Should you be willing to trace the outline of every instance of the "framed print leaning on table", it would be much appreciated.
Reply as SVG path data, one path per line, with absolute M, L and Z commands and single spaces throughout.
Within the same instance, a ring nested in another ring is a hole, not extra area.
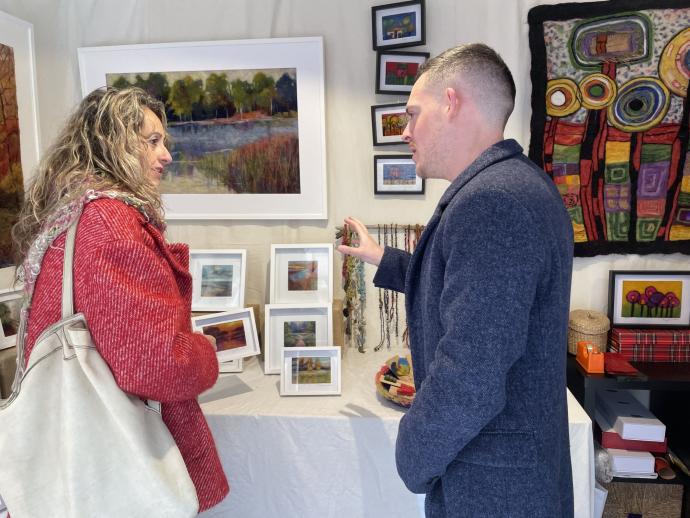
M 282 354 L 282 362 L 280 392 L 281 396 L 318 395 L 341 395 L 341 347 L 296 347 L 283 349 Z
M 244 299 L 246 272 L 246 249 L 229 249 L 227 250 L 190 250 L 190 271 L 193 279 L 192 300 L 192 311 L 221 311 L 233 308 L 240 308 L 244 306 Z
M 612 327 L 659 328 L 687 328 L 690 324 L 690 271 L 628 271 L 610 270 L 609 301 L 608 312 Z
M 195 331 L 212 336 L 216 339 L 217 355 L 219 362 L 225 362 L 260 354 L 260 350 L 254 315 L 251 308 L 243 308 L 230 311 L 206 315 L 192 318 L 192 326 Z
M 107 85 L 115 87 L 140 86 L 165 103 L 167 112 L 173 162 L 167 169 L 160 186 L 168 219 L 327 219 L 323 47 L 322 37 L 287 38 L 196 42 L 79 48 L 78 52 L 82 95 Z
M 333 340 L 332 303 L 324 304 L 281 304 L 277 305 L 269 304 L 265 306 L 264 361 L 264 374 L 279 374 L 281 370 L 282 352 L 283 348 L 306 347 L 317 347 L 332 346 Z
M 332 265 L 333 261 L 333 246 L 328 243 L 323 244 L 275 244 L 271 246 L 270 289 L 270 304 L 332 303 L 333 291 Z

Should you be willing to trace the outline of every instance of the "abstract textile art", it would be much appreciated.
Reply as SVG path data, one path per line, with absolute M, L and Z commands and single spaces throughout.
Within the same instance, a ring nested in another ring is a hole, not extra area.
M 560 192 L 573 224 L 576 257 L 615 253 L 690 253 L 690 158 L 688 152 L 689 105 L 687 92 L 690 75 L 690 0 L 613 0 L 607 2 L 573 3 L 535 7 L 529 12 L 530 44 L 532 55 L 532 108 L 530 157 L 550 175 Z

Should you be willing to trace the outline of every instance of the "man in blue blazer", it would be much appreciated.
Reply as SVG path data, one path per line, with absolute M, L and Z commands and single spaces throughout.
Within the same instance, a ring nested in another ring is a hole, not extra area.
M 405 292 L 416 392 L 415 401 L 400 423 L 396 447 L 397 469 L 406 486 L 415 493 L 426 493 L 427 517 L 459 517 L 568 518 L 574 516 L 567 415 L 565 368 L 573 238 L 571 223 L 555 185 L 544 172 L 522 154 L 522 148 L 513 140 L 504 140 L 503 131 L 514 106 L 515 88 L 509 69 L 494 51 L 481 43 L 452 48 L 422 65 L 406 106 L 410 119 L 403 137 L 412 150 L 418 176 L 450 181 L 413 254 L 378 245 L 356 218 L 345 219 L 360 236 L 359 248 L 340 246 L 339 250 L 379 266 L 374 281 L 376 286 Z

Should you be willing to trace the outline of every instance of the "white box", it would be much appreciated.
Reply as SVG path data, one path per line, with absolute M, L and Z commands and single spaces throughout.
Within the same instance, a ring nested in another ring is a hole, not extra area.
M 607 448 L 610 458 L 612 472 L 617 473 L 640 474 L 650 474 L 654 473 L 654 466 L 655 460 L 651 453 L 642 451 L 635 451 Z
M 666 426 L 626 390 L 605 389 L 597 391 L 596 398 L 596 408 L 613 426 L 614 430 L 620 435 L 622 439 L 631 440 L 664 442 Z
M 594 511 L 593 518 L 602 518 L 603 512 L 605 505 L 607 497 L 608 491 L 602 486 L 597 482 L 595 482 L 594 495 Z

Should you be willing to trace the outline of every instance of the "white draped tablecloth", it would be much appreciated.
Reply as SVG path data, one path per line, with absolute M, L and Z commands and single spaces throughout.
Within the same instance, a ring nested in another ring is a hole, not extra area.
M 221 504 L 202 514 L 204 518 L 212 517 L 363 518 L 389 516 L 400 518 L 418 518 L 423 515 L 423 498 L 408 491 L 397 475 L 394 458 L 398 422 L 405 410 L 376 395 L 373 381 L 375 373 L 385 360 L 399 351 L 367 351 L 364 355 L 350 348 L 342 360 L 342 396 L 300 396 L 280 397 L 278 375 L 264 375 L 258 358 L 244 359 L 244 372 L 237 374 L 222 374 L 215 386 L 199 398 L 211 428 L 232 490 Z M 576 518 L 590 518 L 592 514 L 594 475 L 591 419 L 568 391 L 568 404 Z

